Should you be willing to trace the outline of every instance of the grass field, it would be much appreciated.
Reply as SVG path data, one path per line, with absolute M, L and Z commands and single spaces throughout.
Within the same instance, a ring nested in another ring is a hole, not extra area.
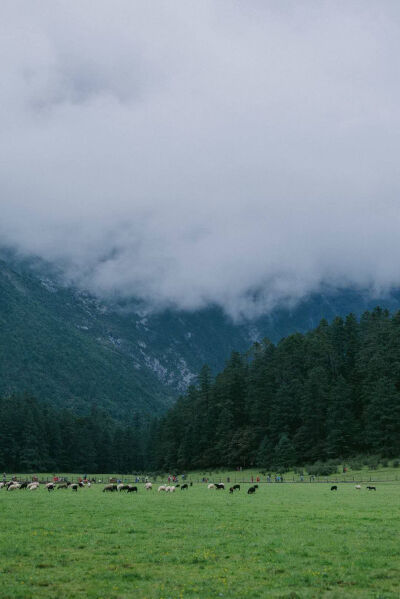
M 263 484 L 253 497 L 246 494 L 247 485 L 234 495 L 224 491 L 208 491 L 206 485 L 195 484 L 191 489 L 173 494 L 158 494 L 156 490 L 147 493 L 141 484 L 138 494 L 102 494 L 102 484 L 76 492 L 58 490 L 49 493 L 42 487 L 37 492 L 0 490 L 1 529 L 0 562 L 1 577 L 0 597 L 20 598 L 35 597 L 158 598 L 201 597 L 301 597 L 363 597 L 386 598 L 400 596 L 400 484 L 381 484 L 376 491 L 356 491 L 351 484 L 339 485 L 338 492 L 331 492 L 328 484 L 293 485 Z

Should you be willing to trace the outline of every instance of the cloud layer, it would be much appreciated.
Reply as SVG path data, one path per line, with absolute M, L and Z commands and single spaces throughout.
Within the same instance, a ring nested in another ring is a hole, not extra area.
M 370 286 L 378 290 L 400 284 L 399 112 L 400 100 L 400 8 L 397 1 L 309 2 L 161 1 L 137 2 L 129 0 L 68 2 L 4 0 L 0 28 L 0 127 L 1 239 L 27 253 L 33 253 L 62 265 L 68 278 L 97 293 L 139 297 L 152 306 L 194 309 L 216 302 L 233 315 L 254 314 L 319 289 L 321 284 Z

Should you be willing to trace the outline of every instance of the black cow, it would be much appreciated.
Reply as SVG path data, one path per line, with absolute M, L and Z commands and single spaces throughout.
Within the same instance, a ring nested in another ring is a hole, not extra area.
M 128 493 L 132 492 L 136 492 L 137 494 L 138 490 L 137 486 L 128 485 L 127 493 L 128 491 Z
M 256 491 L 256 487 L 254 486 L 251 487 L 250 486 L 247 492 L 249 494 L 254 494 Z
M 330 490 L 333 491 L 337 491 L 338 487 L 335 485 L 333 486 L 332 486 Z
M 216 490 L 224 490 L 225 488 L 225 487 L 224 483 L 215 483 L 215 486 Z
M 183 484 L 181 487 L 181 490 L 188 489 L 188 485 L 187 484 Z
M 366 487 L 368 490 L 372 490 L 376 491 L 376 487 L 374 486 L 368 486 Z
M 240 490 L 240 485 L 238 484 L 236 484 L 232 486 L 233 490 Z

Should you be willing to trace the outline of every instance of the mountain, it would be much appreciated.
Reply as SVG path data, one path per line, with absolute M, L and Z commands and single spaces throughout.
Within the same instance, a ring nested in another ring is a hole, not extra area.
M 17 261 L 0 260 L 0 395 L 27 391 L 58 406 L 67 406 L 78 412 L 86 412 L 90 405 L 96 404 L 117 418 L 123 418 L 133 410 L 152 414 L 162 412 L 195 377 L 202 364 L 207 361 L 215 369 L 220 368 L 235 346 L 243 347 L 249 342 L 245 331 L 237 327 L 216 308 L 195 314 L 166 312 L 149 316 L 136 312 L 121 303 L 107 304 L 84 292 L 63 286 L 42 270 L 38 272 Z
M 150 414 L 160 414 L 194 381 L 203 364 L 207 363 L 214 373 L 222 370 L 232 351 L 244 351 L 255 341 L 267 337 L 275 342 L 295 331 L 304 332 L 316 326 L 322 317 L 330 320 L 335 316 L 353 312 L 358 315 L 378 303 L 366 294 L 349 289 L 310 296 L 292 309 L 278 309 L 254 321 L 235 323 L 216 306 L 192 313 L 168 310 L 157 314 L 145 314 L 138 302 L 105 302 L 74 288 L 61 285 L 53 271 L 46 265 L 32 266 L 32 261 L 22 261 L 4 252 L 0 261 L 0 396 L 18 392 L 28 392 L 51 403 L 57 407 L 66 406 L 78 413 L 86 413 L 93 404 L 104 409 L 114 417 L 122 419 L 134 411 Z M 378 302 L 393 311 L 400 307 L 400 293 L 396 292 Z

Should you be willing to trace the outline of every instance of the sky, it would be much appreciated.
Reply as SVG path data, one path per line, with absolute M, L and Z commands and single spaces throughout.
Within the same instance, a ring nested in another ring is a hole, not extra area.
M 396 1 L 201 0 L 102 1 L 2 0 L 0 39 L 0 241 L 24 254 L 39 256 L 62 267 L 66 280 L 102 296 L 137 297 L 154 309 L 174 308 L 194 310 L 216 303 L 234 317 L 255 316 L 329 286 L 370 288 L 376 295 L 400 284 L 400 160 L 400 3 Z

